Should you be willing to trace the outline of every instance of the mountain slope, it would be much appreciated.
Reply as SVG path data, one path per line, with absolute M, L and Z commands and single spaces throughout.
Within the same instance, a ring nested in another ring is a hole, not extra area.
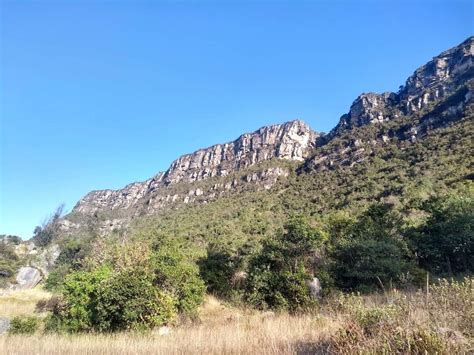
M 472 133 L 474 74 L 473 58 L 474 48 L 474 36 L 457 46 L 442 53 L 415 71 L 397 93 L 368 93 L 360 95 L 352 104 L 348 113 L 342 116 L 338 125 L 328 135 L 321 135 L 311 130 L 302 120 L 262 128 L 250 134 L 245 134 L 232 142 L 213 146 L 181 157 L 174 161 L 168 170 L 142 183 L 133 183 L 120 190 L 94 191 L 82 198 L 68 216 L 60 222 L 63 234 L 104 234 L 128 228 L 131 222 L 182 214 L 179 210 L 209 209 L 226 201 L 242 201 L 237 208 L 249 208 L 247 198 L 275 201 L 284 196 L 281 206 L 267 201 L 270 206 L 276 205 L 263 219 L 277 220 L 292 208 L 321 213 L 328 209 L 351 207 L 359 198 L 356 186 L 365 191 L 368 199 L 402 195 L 401 189 L 408 189 L 412 182 L 420 183 L 427 175 L 436 176 L 428 184 L 444 184 L 449 178 L 441 175 L 439 169 L 450 169 L 438 158 L 442 156 L 456 164 L 453 179 L 462 179 L 461 172 L 468 176 L 472 165 Z M 373 175 L 378 176 L 372 187 L 368 182 L 373 181 Z M 399 176 L 390 175 L 394 170 Z

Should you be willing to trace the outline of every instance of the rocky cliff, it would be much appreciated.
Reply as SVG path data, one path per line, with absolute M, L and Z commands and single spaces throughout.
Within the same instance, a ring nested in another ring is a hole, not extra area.
M 403 116 L 408 116 L 419 112 L 426 108 L 441 101 L 454 93 L 461 85 L 468 85 L 474 75 L 473 57 L 474 53 L 474 37 L 471 37 L 459 45 L 438 55 L 426 64 L 416 70 L 406 81 L 405 85 L 401 87 L 398 93 L 390 92 L 381 94 L 373 93 L 363 93 L 353 102 L 348 113 L 342 116 L 333 133 L 339 133 L 341 129 L 357 127 L 372 123 L 379 123 Z
M 471 37 L 459 45 L 438 55 L 426 64 L 416 70 L 406 81 L 405 85 L 400 87 L 399 92 L 373 93 L 363 93 L 352 104 L 348 113 L 342 116 L 337 126 L 327 135 L 322 140 L 326 146 L 321 149 L 305 163 L 305 170 L 332 168 L 340 164 L 349 165 L 364 161 L 367 156 L 374 153 L 375 148 L 388 144 L 399 144 L 407 140 L 413 142 L 423 137 L 431 129 L 443 126 L 467 116 L 474 111 L 474 66 L 473 62 L 474 48 L 474 37 Z M 331 144 L 338 139 L 344 141 L 344 144 Z M 371 131 L 363 128 L 368 125 L 375 125 Z
M 145 203 L 148 210 L 158 209 L 169 203 L 179 200 L 187 204 L 193 197 L 202 195 L 205 191 L 195 188 L 189 188 L 184 195 L 175 193 L 170 195 L 170 188 L 177 184 L 189 184 L 215 177 L 225 177 L 231 173 L 271 159 L 278 159 L 296 161 L 302 161 L 309 156 L 315 146 L 318 134 L 310 129 L 310 127 L 300 120 L 295 120 L 284 124 L 267 126 L 249 134 L 244 134 L 234 141 L 229 143 L 215 145 L 180 157 L 174 161 L 166 172 L 158 174 L 152 178 L 143 182 L 132 183 L 119 190 L 109 190 L 93 191 L 82 198 L 74 208 L 73 212 L 79 212 L 85 214 L 91 214 L 104 209 L 127 209 Z M 248 182 L 265 181 L 270 177 L 276 177 L 287 173 L 277 169 L 266 169 L 243 179 Z M 214 185 L 211 190 L 227 189 L 238 184 L 238 181 L 233 181 L 228 184 Z
M 215 145 L 181 157 L 174 161 L 166 172 L 160 173 L 146 181 L 133 183 L 119 190 L 93 191 L 81 199 L 73 210 L 72 215 L 79 214 L 92 217 L 101 224 L 104 231 L 123 227 L 133 216 L 148 215 L 160 210 L 194 202 L 206 203 L 230 191 L 239 191 L 243 186 L 256 185 L 263 189 L 269 189 L 282 177 L 288 176 L 293 168 L 281 163 L 286 161 L 301 162 L 300 173 L 334 168 L 341 165 L 350 166 L 362 162 L 388 144 L 401 144 L 413 142 L 424 137 L 430 130 L 467 117 L 472 117 L 474 92 L 474 36 L 459 45 L 440 54 L 414 72 L 398 92 L 361 94 L 352 104 L 348 113 L 342 116 L 338 124 L 329 134 L 322 136 L 313 131 L 303 122 L 298 120 L 279 125 L 264 127 L 252 133 L 242 135 L 233 142 Z M 67 218 L 62 221 L 65 230 L 78 227 L 72 218 Z M 276 164 L 262 164 L 273 161 L 280 162 Z

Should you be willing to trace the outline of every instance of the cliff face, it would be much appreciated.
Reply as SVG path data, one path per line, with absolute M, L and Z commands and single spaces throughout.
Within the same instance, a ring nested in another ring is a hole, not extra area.
M 283 161 L 303 162 L 300 173 L 334 168 L 341 165 L 353 165 L 361 162 L 385 145 L 410 143 L 422 138 L 432 129 L 444 126 L 453 121 L 473 116 L 474 108 L 474 68 L 473 64 L 474 36 L 457 46 L 442 53 L 415 71 L 397 93 L 363 93 L 353 102 L 348 113 L 342 116 L 338 124 L 329 134 L 322 136 L 313 131 L 303 122 L 298 120 L 279 125 L 264 127 L 252 133 L 242 135 L 233 142 L 215 145 L 181 157 L 174 161 L 166 172 L 160 173 L 146 181 L 133 183 L 120 190 L 93 191 L 82 198 L 72 212 L 95 218 L 104 211 L 124 212 L 117 218 L 99 222 L 112 228 L 125 226 L 127 220 L 139 215 L 149 215 L 159 210 L 193 202 L 206 203 L 230 191 L 238 191 L 245 186 L 256 185 L 263 189 L 270 189 L 279 178 L 289 175 L 291 170 Z M 66 230 L 78 227 L 67 219 L 62 222 Z M 266 164 L 261 163 L 276 160 L 277 164 Z M 242 172 L 238 177 L 235 172 Z
M 474 37 L 471 37 L 459 45 L 438 55 L 426 64 L 416 70 L 406 81 L 405 85 L 401 87 L 399 93 L 389 92 L 381 94 L 373 93 L 363 93 L 353 102 L 348 113 L 342 116 L 333 133 L 338 133 L 343 129 L 358 127 L 368 124 L 379 123 L 403 116 L 408 116 L 419 112 L 428 107 L 441 101 L 455 92 L 463 84 L 467 85 L 474 75 L 473 59 L 474 51 Z
M 179 183 L 192 183 L 215 177 L 224 177 L 231 173 L 271 159 L 277 159 L 301 161 L 308 157 L 315 146 L 318 134 L 310 129 L 304 122 L 297 120 L 282 124 L 264 127 L 252 133 L 243 135 L 234 141 L 229 143 L 215 145 L 181 157 L 174 161 L 166 172 L 158 174 L 154 177 L 144 182 L 131 183 L 121 190 L 109 190 L 93 191 L 82 198 L 72 211 L 87 214 L 92 214 L 101 209 L 125 209 L 133 207 L 141 203 L 146 203 L 148 210 L 158 209 L 178 200 L 188 204 L 192 197 L 203 195 L 203 191 L 190 188 L 189 192 L 184 197 L 178 194 L 169 194 L 170 187 Z M 266 181 L 271 176 L 276 177 L 284 174 L 281 170 L 270 170 L 262 171 L 248 178 L 248 182 Z M 240 182 L 236 181 L 222 186 L 224 190 L 236 185 Z M 167 194 L 161 194 L 166 188 Z M 219 185 L 213 189 L 218 190 Z
M 471 37 L 459 45 L 435 57 L 426 64 L 416 70 L 406 81 L 405 85 L 401 87 L 398 93 L 390 92 L 381 94 L 373 93 L 363 93 L 352 104 L 348 113 L 342 116 L 338 124 L 324 139 L 330 149 L 322 149 L 306 161 L 304 170 L 309 171 L 315 169 L 327 169 L 340 164 L 351 165 L 365 160 L 368 155 L 373 154 L 376 147 L 388 144 L 399 144 L 404 141 L 415 141 L 421 138 L 431 129 L 444 126 L 453 121 L 460 119 L 473 110 L 474 90 L 474 66 L 473 62 L 474 48 L 474 37 Z M 346 142 L 345 146 L 331 147 L 330 142 L 335 139 L 345 137 Z M 374 126 L 370 135 L 361 128 L 368 125 Z M 381 124 L 392 121 L 392 128 L 388 129 Z
M 180 157 L 172 163 L 170 169 L 163 175 L 163 180 L 167 185 L 183 181 L 188 182 L 193 182 L 216 176 L 224 176 L 233 171 L 248 167 L 260 162 L 274 158 L 303 161 L 314 147 L 318 134 L 312 131 L 304 122 L 298 120 L 279 125 L 275 125 L 264 127 L 250 134 L 244 134 L 234 141 L 226 144 L 220 144 L 204 149 L 199 150 L 191 154 Z

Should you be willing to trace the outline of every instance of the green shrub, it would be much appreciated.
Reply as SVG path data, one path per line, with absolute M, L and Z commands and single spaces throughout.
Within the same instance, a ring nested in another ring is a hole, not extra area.
M 97 303 L 99 291 L 102 283 L 112 276 L 113 272 L 109 266 L 104 266 L 88 271 L 80 271 L 72 273 L 66 278 L 63 287 L 63 295 L 65 303 L 64 309 L 58 309 L 58 316 L 61 320 L 63 327 L 69 331 L 73 332 L 84 331 L 90 331 L 101 327 L 97 323 Z
M 98 290 L 95 308 L 94 325 L 96 330 L 103 331 L 115 331 L 131 329 L 140 330 L 144 330 L 167 323 L 176 316 L 176 299 L 166 292 L 157 287 L 153 283 L 154 281 L 153 274 L 149 271 L 141 267 L 137 267 L 125 270 L 104 281 L 100 286 Z
M 130 244 L 111 250 L 107 258 L 102 263 L 92 262 L 90 271 L 76 271 L 68 275 L 62 287 L 63 303 L 58 303 L 47 323 L 47 330 L 65 330 L 70 332 L 91 331 L 111 332 L 131 329 L 144 330 L 172 322 L 178 315 L 193 316 L 202 302 L 205 290 L 204 283 L 200 278 L 197 265 L 186 257 L 184 253 L 173 244 L 165 244 L 153 251 L 144 244 Z
M 12 319 L 10 323 L 9 334 L 32 334 L 36 332 L 39 328 L 40 324 L 40 319 L 31 316 L 23 317 L 17 316 Z
M 429 216 L 425 223 L 413 231 L 410 238 L 413 244 L 421 266 L 426 269 L 439 275 L 440 274 L 450 275 L 469 272 L 474 270 L 474 229 L 474 199 L 471 195 L 461 196 L 454 195 L 441 198 L 432 198 L 424 204 L 423 209 Z
M 331 271 L 337 286 L 343 289 L 357 289 L 361 291 L 368 291 L 385 284 L 397 280 L 400 275 L 412 269 L 413 265 L 410 261 L 409 249 L 401 234 L 402 221 L 400 216 L 387 204 L 374 204 L 365 211 L 359 219 L 351 225 L 347 225 L 342 233 L 331 239 L 332 245 L 330 254 L 333 260 Z
M 315 300 L 311 297 L 308 283 L 314 275 L 314 255 L 316 250 L 321 247 L 325 240 L 325 234 L 310 226 L 302 217 L 293 217 L 285 226 L 285 230 L 265 240 L 262 251 L 252 260 L 245 295 L 247 301 L 259 308 L 287 309 L 293 312 L 311 307 L 315 304 Z
M 198 306 L 202 303 L 205 292 L 205 285 L 199 274 L 199 268 L 195 262 L 188 259 L 179 246 L 171 243 L 160 246 L 153 254 L 151 262 L 154 274 L 154 283 L 171 294 L 176 301 L 177 311 L 186 316 L 195 316 Z

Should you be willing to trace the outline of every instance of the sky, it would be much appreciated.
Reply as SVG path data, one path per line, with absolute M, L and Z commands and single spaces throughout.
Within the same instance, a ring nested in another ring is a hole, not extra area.
M 362 92 L 396 91 L 414 70 L 441 52 L 460 43 L 474 33 L 472 1 L 258 1 L 73 1 L 0 1 L 0 234 L 13 234 L 29 239 L 33 230 L 62 202 L 70 211 L 79 199 L 91 190 L 122 187 L 131 182 L 145 180 L 168 167 L 178 156 L 215 144 L 229 141 L 265 125 L 284 122 L 297 118 L 304 120 L 316 131 L 328 132 L 349 108 L 353 100 Z

